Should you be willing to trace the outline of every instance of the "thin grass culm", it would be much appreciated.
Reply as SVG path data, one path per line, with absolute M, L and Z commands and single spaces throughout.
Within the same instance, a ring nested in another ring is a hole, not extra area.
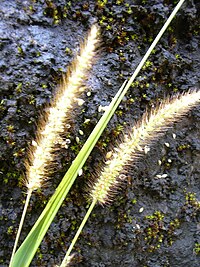
M 122 137 L 123 141 L 118 144 L 112 151 L 111 158 L 105 162 L 105 166 L 100 173 L 99 177 L 95 183 L 89 186 L 90 196 L 92 201 L 88 210 L 70 246 L 60 267 L 64 267 L 67 266 L 68 258 L 81 232 L 93 209 L 97 203 L 104 205 L 110 202 L 117 191 L 122 181 L 126 179 L 125 170 L 127 165 L 132 161 L 137 162 L 145 153 L 145 146 L 153 144 L 159 137 L 163 136 L 168 129 L 178 120 L 184 116 L 189 110 L 200 103 L 200 91 L 194 90 L 184 94 L 179 94 L 172 98 L 168 98 L 159 105 L 149 112 L 145 113 L 140 121 L 130 129 L 129 133 Z
M 25 216 L 32 192 L 38 189 L 47 179 L 54 163 L 55 153 L 56 148 L 55 144 L 60 140 L 62 141 L 63 132 L 71 126 L 68 124 L 76 104 L 80 105 L 81 102 L 79 97 L 84 89 L 83 83 L 92 64 L 95 55 L 98 42 L 98 29 L 96 25 L 93 25 L 86 39 L 82 45 L 78 56 L 73 61 L 56 92 L 55 96 L 53 98 L 49 107 L 47 107 L 47 111 L 41 115 L 38 125 L 37 130 L 36 140 L 32 141 L 28 154 L 28 157 L 25 163 L 26 171 L 26 176 L 25 183 L 27 190 L 27 195 L 25 204 L 18 230 L 9 266 L 12 266 L 13 257 L 16 251 Z

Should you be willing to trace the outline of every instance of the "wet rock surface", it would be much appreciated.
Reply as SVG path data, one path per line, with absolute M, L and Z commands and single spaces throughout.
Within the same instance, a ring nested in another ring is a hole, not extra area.
M 10 256 L 21 214 L 26 190 L 23 184 L 24 163 L 28 145 L 35 136 L 37 122 L 41 112 L 50 101 L 62 76 L 91 25 L 96 22 L 100 25 L 102 42 L 99 54 L 88 76 L 87 85 L 89 94 L 83 95 L 85 103 L 74 110 L 74 117 L 72 121 L 71 133 L 67 137 L 71 142 L 68 149 L 61 148 L 56 158 L 58 168 L 46 186 L 33 195 L 24 226 L 21 241 L 25 238 L 61 179 L 102 114 L 100 107 L 107 106 L 125 79 L 129 78 L 140 60 L 177 2 L 168 0 L 140 1 L 119 0 L 75 1 L 32 1 L 2 0 L 0 8 L 0 54 L 0 182 L 1 186 L 0 201 L 0 267 L 8 266 Z M 107 207 L 96 207 L 75 247 L 74 266 L 90 266 L 94 267 L 115 266 L 180 267 L 185 266 L 196 267 L 200 265 L 200 173 L 199 169 L 200 157 L 200 107 L 198 106 L 167 132 L 164 138 L 160 139 L 138 163 L 132 163 L 128 170 L 127 181 L 111 205 Z M 82 176 L 78 177 L 71 191 L 47 233 L 31 266 L 54 266 L 60 263 L 87 209 L 87 196 L 84 190 L 85 185 L 98 165 L 102 164 L 100 159 L 109 151 L 109 143 L 113 143 L 127 127 L 141 116 L 146 109 L 151 107 L 166 96 L 196 88 L 199 88 L 200 77 L 199 16 L 200 7 L 199 1 L 186 1 L 127 94 L 87 162 Z M 80 128 L 85 135 L 79 135 Z M 76 136 L 81 140 L 77 145 Z M 89 123 L 84 123 L 86 119 L 90 119 Z

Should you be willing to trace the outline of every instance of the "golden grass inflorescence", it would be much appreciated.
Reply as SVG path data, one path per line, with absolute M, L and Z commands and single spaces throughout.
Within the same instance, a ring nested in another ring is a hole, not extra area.
M 83 102 L 79 97 L 81 93 L 85 90 L 83 83 L 87 76 L 88 71 L 91 67 L 93 61 L 96 54 L 96 50 L 99 41 L 98 36 L 98 26 L 93 25 L 85 41 L 80 50 L 80 54 L 76 57 L 71 66 L 68 70 L 66 75 L 63 78 L 61 85 L 59 86 L 47 112 L 43 114 L 40 118 L 37 130 L 36 140 L 32 141 L 29 151 L 28 158 L 25 163 L 26 169 L 26 187 L 31 191 L 35 190 L 40 187 L 42 182 L 46 180 L 50 169 L 54 160 L 55 144 L 63 133 L 66 127 L 66 123 L 70 118 L 73 113 L 74 106 Z
M 90 196 L 92 200 L 104 204 L 109 203 L 112 199 L 117 190 L 120 185 L 122 180 L 125 180 L 126 176 L 125 171 L 125 167 L 132 161 L 137 161 L 141 156 L 145 154 L 146 146 L 149 146 L 153 143 L 169 129 L 173 124 L 176 121 L 185 115 L 189 110 L 200 102 L 200 91 L 195 90 L 182 94 L 178 94 L 172 98 L 167 98 L 159 105 L 149 112 L 145 112 L 141 120 L 134 125 L 129 131 L 129 132 L 122 137 L 124 140 L 109 152 L 109 159 L 105 161 L 105 166 L 102 170 L 98 178 L 94 184 L 89 185 Z
M 55 153 L 57 149 L 56 144 L 63 141 L 62 136 L 65 129 L 70 127 L 70 124 L 66 123 L 71 119 L 75 105 L 81 105 L 84 101 L 79 98 L 81 94 L 85 89 L 84 82 L 87 77 L 87 74 L 93 63 L 96 54 L 96 50 L 99 41 L 98 36 L 98 29 L 97 25 L 93 25 L 90 30 L 88 35 L 81 47 L 80 52 L 73 61 L 62 81 L 60 85 L 57 89 L 56 93 L 46 111 L 41 114 L 37 129 L 36 140 L 33 140 L 28 152 L 28 156 L 25 162 L 26 174 L 24 181 L 27 188 L 27 195 L 19 226 L 16 237 L 9 266 L 11 267 L 24 221 L 28 205 L 33 191 L 41 187 L 44 181 L 46 181 L 54 165 Z

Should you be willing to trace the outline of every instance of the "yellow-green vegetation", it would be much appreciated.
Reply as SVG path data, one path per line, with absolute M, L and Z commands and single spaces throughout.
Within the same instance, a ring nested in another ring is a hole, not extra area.
M 181 152 L 185 150 L 190 148 L 190 144 L 182 144 L 177 147 L 177 151 Z
M 22 88 L 23 84 L 21 83 L 19 83 L 16 88 L 15 90 L 17 94 L 18 94 L 22 92 Z
M 200 210 L 200 201 L 197 199 L 196 194 L 196 193 L 191 192 L 187 192 L 185 195 L 185 203 L 182 208 L 182 210 L 186 215 L 186 216 L 191 218 L 195 218 L 198 213 Z
M 196 255 L 200 255 L 200 243 L 195 243 L 194 251 Z
M 96 3 L 97 7 L 100 9 L 104 8 L 108 1 L 109 0 L 97 0 Z
M 166 223 L 164 219 L 165 215 L 160 211 L 156 211 L 151 215 L 149 215 L 145 216 L 147 227 L 145 227 L 142 231 L 142 235 L 144 239 L 145 243 L 145 244 L 144 248 L 149 252 L 153 252 L 161 247 L 161 245 L 165 243 L 165 241 L 166 241 L 168 245 L 172 245 L 174 241 L 174 234 L 176 230 L 176 229 L 180 227 L 180 222 L 178 218 L 176 218 L 169 223 Z
M 68 1 L 64 6 L 60 6 L 56 5 L 55 1 L 46 1 L 46 6 L 43 13 L 46 17 L 48 17 L 52 18 L 53 22 L 53 24 L 57 25 L 60 24 L 63 19 L 67 18 L 71 5 L 71 1 Z
M 163 224 L 164 214 L 159 211 L 155 211 L 152 215 L 149 215 L 144 218 L 148 221 L 147 222 L 148 226 L 144 229 L 144 233 L 145 235 L 144 239 L 146 242 L 147 246 L 147 250 L 150 252 L 152 252 L 159 248 L 160 248 L 161 243 L 163 242 L 164 236 L 163 230 L 164 222 Z

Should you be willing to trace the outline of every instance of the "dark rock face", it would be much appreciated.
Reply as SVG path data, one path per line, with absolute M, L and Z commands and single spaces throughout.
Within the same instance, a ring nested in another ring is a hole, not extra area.
M 130 76 L 173 8 L 176 1 L 164 0 L 145 1 L 111 0 L 68 1 L 62 0 L 56 1 L 30 0 L 26 1 L 8 0 L 1 0 L 0 9 L 0 52 L 0 181 L 1 185 L 0 200 L 0 267 L 8 266 L 10 256 L 23 206 L 25 191 L 22 181 L 25 170 L 23 163 L 26 156 L 28 145 L 35 136 L 37 123 L 40 114 L 50 100 L 63 73 L 79 48 L 79 44 L 92 24 L 96 22 L 101 26 L 102 47 L 86 82 L 89 94 L 84 96 L 85 104 L 80 108 L 75 109 L 71 132 L 67 137 L 72 142 L 68 150 L 61 148 L 56 156 L 57 170 L 45 188 L 33 195 L 23 230 L 21 241 L 25 238 L 72 161 L 80 149 L 101 115 L 99 106 L 107 106 L 124 80 Z M 110 207 L 96 207 L 75 247 L 74 266 L 99 267 L 107 266 L 156 267 L 180 267 L 185 266 L 196 267 L 200 265 L 199 247 L 200 241 L 200 173 L 199 169 L 200 155 L 200 106 L 192 110 L 186 117 L 167 132 L 166 136 L 156 144 L 139 163 L 132 163 L 128 171 L 127 181 Z M 200 79 L 199 14 L 200 6 L 198 1 L 186 1 L 153 53 L 121 104 L 100 141 L 98 143 L 87 163 L 82 175 L 76 182 L 45 237 L 31 266 L 54 266 L 60 263 L 86 211 L 87 203 L 83 188 L 105 154 L 109 149 L 108 143 L 114 143 L 125 126 L 140 118 L 145 109 L 150 107 L 165 96 L 199 87 Z M 79 134 L 80 128 L 84 132 L 83 136 Z M 80 139 L 79 145 L 76 141 L 77 135 Z M 91 119 L 88 123 L 84 123 L 86 119 Z

